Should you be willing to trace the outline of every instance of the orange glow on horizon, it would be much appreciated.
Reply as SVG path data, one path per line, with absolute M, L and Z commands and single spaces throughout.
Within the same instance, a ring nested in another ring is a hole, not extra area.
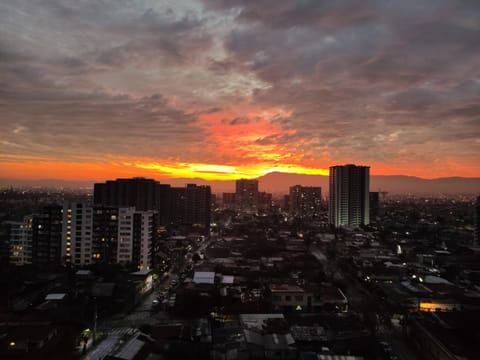
M 17 179 L 41 180 L 45 179 L 60 180 L 76 180 L 81 181 L 115 179 L 113 178 L 143 176 L 157 179 L 198 178 L 206 180 L 234 180 L 242 178 L 255 178 L 273 172 L 279 172 L 318 175 L 328 175 L 328 169 L 303 167 L 291 164 L 276 165 L 267 163 L 250 166 L 240 166 L 194 163 L 176 163 L 150 161 L 148 162 L 131 160 L 122 162 L 86 163 L 82 162 L 34 161 L 20 162 L 1 162 L 2 173 L 4 178 Z
M 272 159 L 265 156 L 239 163 L 220 164 L 215 163 L 176 162 L 172 161 L 151 159 L 107 159 L 103 161 L 75 161 L 71 162 L 45 158 L 5 159 L 0 162 L 0 171 L 2 179 L 39 180 L 98 181 L 117 178 L 142 176 L 162 180 L 183 178 L 187 179 L 220 180 L 234 180 L 242 178 L 256 178 L 272 172 L 277 172 L 328 176 L 329 172 L 328 167 L 334 165 L 341 165 L 352 162 L 348 161 L 328 161 L 323 166 L 312 161 L 300 163 L 287 155 L 283 155 L 283 161 L 276 160 L 277 154 L 272 154 Z M 353 162 L 359 165 L 367 165 L 371 167 L 371 175 L 404 175 L 415 176 L 428 179 L 449 176 L 478 177 L 478 169 L 467 164 L 460 163 L 450 164 L 450 168 L 444 167 L 442 171 L 436 171 L 421 164 L 411 164 L 393 167 L 381 164 Z

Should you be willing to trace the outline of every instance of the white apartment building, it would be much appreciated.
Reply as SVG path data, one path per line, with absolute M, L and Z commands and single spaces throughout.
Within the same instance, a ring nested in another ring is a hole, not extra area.
M 65 203 L 63 207 L 62 230 L 62 242 L 61 251 L 63 264 L 70 264 L 76 266 L 88 265 L 92 263 L 92 229 L 93 209 L 86 204 L 80 203 Z

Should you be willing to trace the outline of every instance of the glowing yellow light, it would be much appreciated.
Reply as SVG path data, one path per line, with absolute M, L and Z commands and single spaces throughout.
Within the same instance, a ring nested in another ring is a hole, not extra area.
M 13 341 L 12 340 L 9 344 L 10 347 L 15 347 L 16 345 L 17 344 Z
M 421 312 L 422 311 L 449 311 L 455 308 L 454 304 L 437 303 L 421 302 L 419 307 Z
M 235 166 L 211 164 L 190 163 L 181 163 L 174 165 L 166 165 L 155 163 L 138 163 L 134 165 L 138 168 L 157 171 L 172 177 L 184 177 L 188 178 L 201 177 L 206 180 L 234 180 L 242 178 L 255 178 L 273 172 L 296 173 L 311 175 L 320 175 L 327 176 L 330 170 L 319 168 L 310 168 L 292 164 L 272 165 L 267 163 L 248 166 Z M 273 154 L 273 157 L 281 156 L 278 154 Z

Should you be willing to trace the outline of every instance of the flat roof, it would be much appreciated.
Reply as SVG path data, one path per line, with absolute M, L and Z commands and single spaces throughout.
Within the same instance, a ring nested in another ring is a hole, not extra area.
M 230 275 L 223 275 L 222 278 L 222 284 L 233 284 L 234 282 L 234 276 Z
M 194 275 L 193 282 L 197 284 L 214 284 L 215 276 L 215 272 L 195 272 Z
M 62 300 L 68 295 L 65 293 L 49 293 L 45 298 L 46 301 L 57 301 Z
M 241 323 L 244 328 L 252 330 L 261 330 L 266 320 L 271 319 L 285 319 L 284 315 L 280 313 L 274 313 L 270 314 L 241 314 L 239 317 Z
M 130 275 L 142 276 L 146 276 L 150 274 L 152 271 L 153 270 L 146 269 L 145 270 L 141 270 L 134 272 L 130 273 Z
M 115 358 L 126 360 L 130 360 L 134 359 L 145 345 L 145 342 L 142 341 L 137 338 L 130 339 L 115 355 L 114 354 Z
M 306 291 L 302 288 L 296 285 L 284 284 L 271 284 L 269 287 L 271 292 L 273 293 L 278 292 L 296 292 L 304 292 Z
M 92 271 L 90 270 L 79 270 L 74 274 L 76 275 L 83 276 L 87 276 L 92 275 Z

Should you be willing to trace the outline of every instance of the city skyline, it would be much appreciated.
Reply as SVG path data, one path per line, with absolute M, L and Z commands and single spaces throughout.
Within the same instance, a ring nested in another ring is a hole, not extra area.
M 113 1 L 95 2 L 61 1 L 37 2 L 20 0 L 14 2 L 0 1 L 0 170 L 2 178 L 27 179 L 101 180 L 142 176 L 158 179 L 195 178 L 214 181 L 257 177 L 273 172 L 328 176 L 329 166 L 353 163 L 371 165 L 371 175 L 410 175 L 428 179 L 453 176 L 480 177 L 480 126 L 478 117 L 480 100 L 480 3 L 472 1 L 345 1 L 325 2 L 185 0 L 172 3 L 141 0 L 126 2 Z

